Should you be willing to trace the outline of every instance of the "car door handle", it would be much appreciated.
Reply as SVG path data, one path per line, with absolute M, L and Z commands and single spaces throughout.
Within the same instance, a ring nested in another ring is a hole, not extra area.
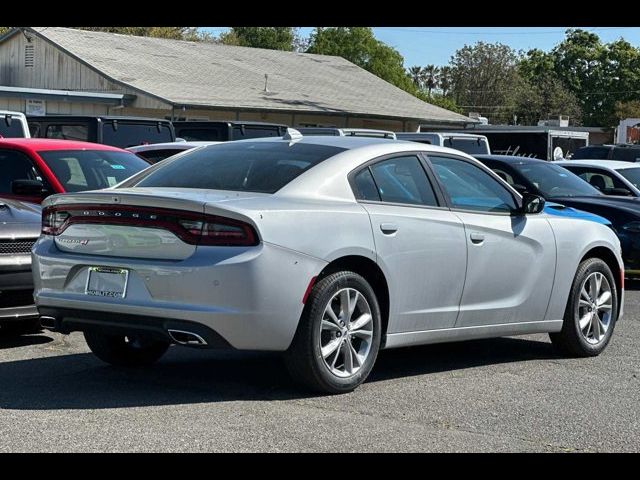
M 475 244 L 481 244 L 484 242 L 485 238 L 486 237 L 482 234 L 477 232 L 472 232 L 470 235 L 471 242 Z
M 390 223 L 382 223 L 381 225 L 380 223 L 380 228 L 383 234 L 390 235 L 395 233 L 398 231 L 398 227 L 396 224 Z

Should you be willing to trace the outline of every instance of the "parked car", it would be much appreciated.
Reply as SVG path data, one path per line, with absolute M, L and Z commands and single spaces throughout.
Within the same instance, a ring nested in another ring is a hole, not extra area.
M 573 160 L 554 162 L 579 176 L 606 195 L 610 195 L 640 197 L 640 164 L 610 160 Z
M 100 359 L 115 365 L 149 364 L 161 358 L 171 343 L 201 347 L 281 351 L 294 378 L 311 388 L 332 393 L 351 391 L 367 378 L 381 348 L 549 331 L 554 344 L 573 355 L 597 355 L 605 348 L 623 308 L 623 280 L 619 241 L 611 229 L 596 222 L 541 213 L 545 200 L 531 193 L 522 196 L 487 168 L 462 152 L 430 145 L 355 137 L 305 137 L 290 131 L 285 137 L 234 142 L 191 150 L 153 166 L 109 190 L 51 196 L 44 203 L 42 235 L 34 247 L 35 296 L 44 327 L 61 333 L 82 330 L 90 348 Z M 160 246 L 103 247 L 114 235 L 134 233 L 153 239 L 162 231 L 173 241 Z
M 351 136 L 368 137 L 381 138 L 396 139 L 396 134 L 390 131 L 382 130 L 359 128 L 346 128 L 324 127 L 302 127 L 295 129 L 303 135 L 310 136 L 324 135 L 335 136 Z
M 403 140 L 442 146 L 456 149 L 472 155 L 477 154 L 490 154 L 491 152 L 487 137 L 483 135 L 451 132 L 397 132 L 396 136 L 398 140 Z
M 123 148 L 143 144 L 167 142 L 172 142 L 176 140 L 173 124 L 168 120 L 160 119 L 117 116 L 82 116 L 48 115 L 46 116 L 31 116 L 27 117 L 32 137 L 82 141 L 97 143 Z
M 280 137 L 286 132 L 287 126 L 279 124 L 247 121 L 174 121 L 173 124 L 175 129 L 176 137 L 181 138 L 189 142 L 194 141 L 228 141 L 267 137 Z
M 618 197 L 605 195 L 581 178 L 562 167 L 558 163 L 512 156 L 492 155 L 475 157 L 486 165 L 517 190 L 543 196 L 547 200 L 589 212 L 604 217 L 610 221 L 621 242 L 622 254 L 625 266 L 625 274 L 630 277 L 640 277 L 640 201 L 629 197 Z
M 136 146 L 125 149 L 141 157 L 150 163 L 154 164 L 176 154 L 195 148 L 220 143 L 222 142 L 179 141 L 175 142 L 163 143 Z
M 106 188 L 114 185 L 148 167 L 149 163 L 132 153 L 115 147 L 91 143 L 46 139 L 19 139 L 0 139 L 0 197 L 17 199 L 29 202 L 40 203 L 45 197 L 54 193 L 74 192 Z
M 20 202 L 13 200 L 0 199 L 0 331 L 20 329 L 36 326 L 38 322 L 38 313 L 33 301 L 33 279 L 31 271 L 31 249 L 40 234 L 41 222 L 41 209 L 39 205 Z
M 603 159 L 630 162 L 636 162 L 640 161 L 640 145 L 628 144 L 603 144 L 599 145 L 589 145 L 578 149 L 570 160 L 589 159 Z
M 2 110 L 0 110 L 0 138 L 30 138 L 30 133 L 24 113 Z

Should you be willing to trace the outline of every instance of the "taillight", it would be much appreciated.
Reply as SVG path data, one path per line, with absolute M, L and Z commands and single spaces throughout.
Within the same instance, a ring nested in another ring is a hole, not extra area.
M 225 246 L 253 246 L 258 244 L 258 238 L 254 229 L 250 224 L 237 220 L 220 216 L 199 214 L 194 212 L 148 207 L 138 207 L 123 205 L 114 206 L 108 205 L 62 205 L 43 208 L 42 221 L 42 234 L 49 235 L 59 235 L 69 226 L 73 224 L 123 225 L 135 227 L 164 229 L 170 231 L 186 243 L 194 245 Z
M 53 207 L 46 207 L 42 213 L 41 233 L 48 235 L 58 235 L 61 231 L 64 224 L 69 217 L 69 213 L 64 211 L 58 211 Z
M 251 225 L 235 220 L 224 217 L 214 216 L 205 216 L 202 221 L 198 221 L 187 219 L 179 221 L 180 225 L 188 231 L 190 235 L 198 237 L 197 243 L 201 245 L 228 245 L 249 246 L 257 244 L 255 233 Z

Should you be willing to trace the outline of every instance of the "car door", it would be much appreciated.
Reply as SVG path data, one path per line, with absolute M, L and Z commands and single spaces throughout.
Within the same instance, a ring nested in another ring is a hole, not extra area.
M 398 156 L 383 157 L 372 162 L 350 175 L 356 197 L 370 215 L 378 261 L 387 278 L 390 300 L 389 333 L 420 331 L 453 327 L 457 318 L 466 268 L 466 251 L 464 227 L 460 219 L 447 208 L 441 195 L 434 187 L 426 172 L 423 160 L 416 154 L 403 154 Z
M 26 154 L 13 149 L 0 149 L 0 197 L 13 198 L 29 202 L 39 203 L 43 200 L 43 195 L 35 195 L 17 194 L 13 193 L 12 182 L 16 180 L 37 180 L 42 181 L 46 190 L 49 186 L 34 164 L 33 160 Z
M 461 219 L 465 228 L 467 255 L 467 272 L 456 327 L 480 326 L 544 320 L 555 274 L 556 258 L 556 248 L 552 229 L 543 214 L 519 215 L 516 198 L 494 175 L 470 160 L 453 156 L 429 154 L 429 160 L 446 195 L 452 211 Z

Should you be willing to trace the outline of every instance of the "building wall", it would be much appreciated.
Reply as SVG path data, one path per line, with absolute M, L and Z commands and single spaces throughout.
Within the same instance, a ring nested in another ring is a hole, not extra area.
M 170 108 L 168 104 L 147 95 L 142 94 L 136 90 L 119 84 L 108 79 L 43 39 L 35 35 L 31 35 L 32 41 L 28 42 L 23 34 L 16 34 L 0 44 L 0 85 L 31 88 L 118 93 L 136 95 L 133 106 L 137 108 Z M 47 113 L 86 113 L 75 107 L 65 107 L 61 105 L 52 105 L 52 112 L 47 107 Z M 25 52 L 28 45 L 33 47 L 33 66 L 26 66 Z M 77 102 L 81 105 L 88 105 L 84 102 Z M 92 114 L 89 108 L 86 114 Z M 72 108 L 73 112 L 64 111 Z

